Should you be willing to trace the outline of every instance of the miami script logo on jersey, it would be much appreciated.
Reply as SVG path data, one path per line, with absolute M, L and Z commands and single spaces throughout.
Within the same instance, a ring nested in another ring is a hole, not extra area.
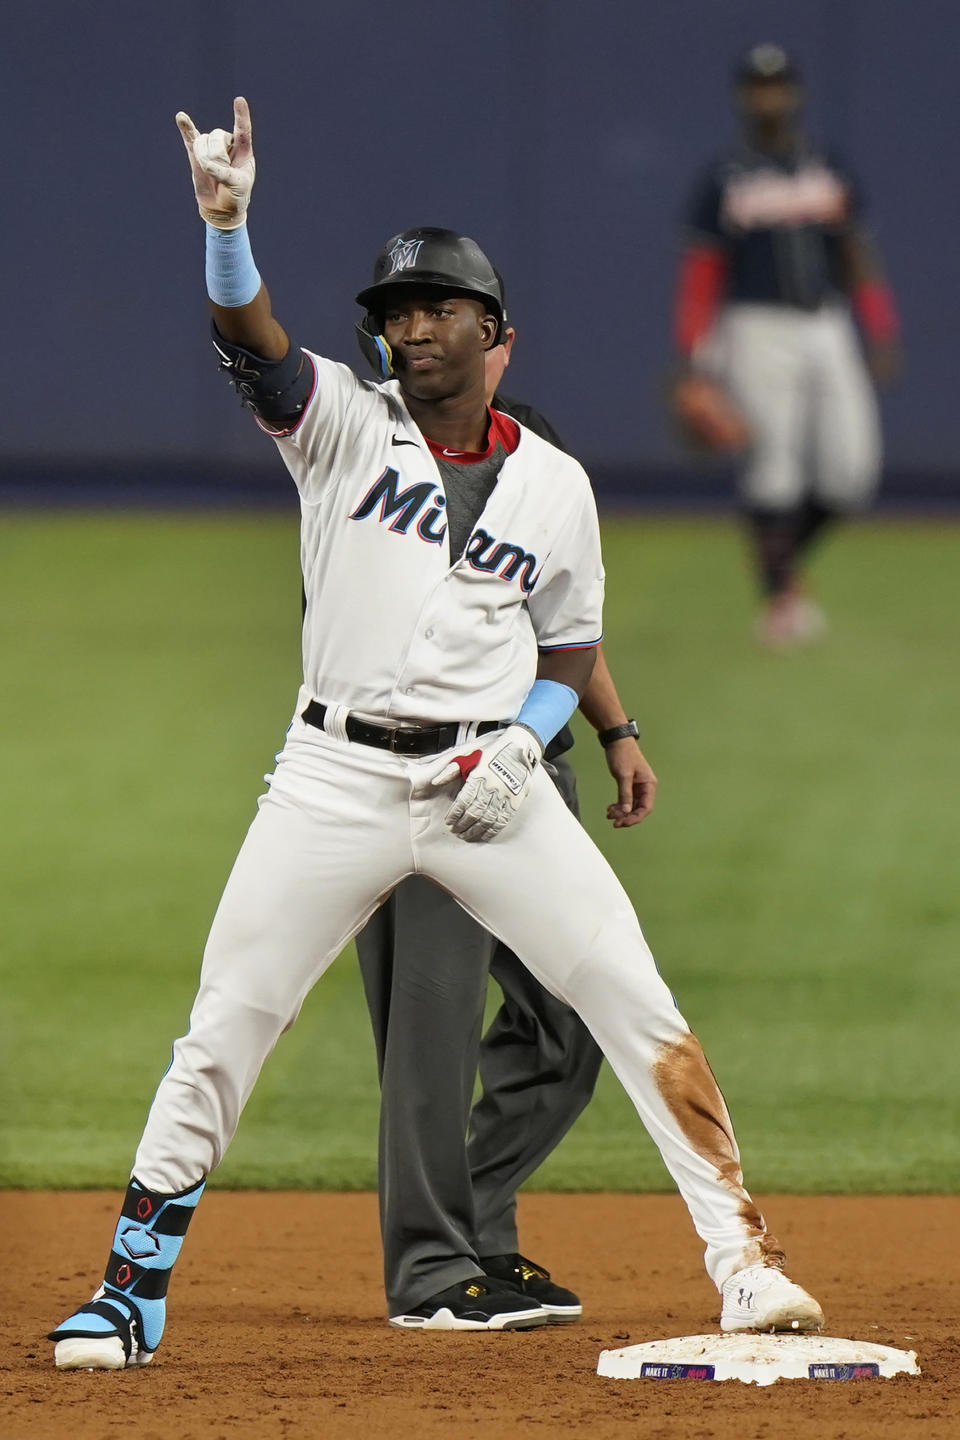
M 387 466 L 349 518 L 364 521 L 376 512 L 378 523 L 387 524 L 390 532 L 406 536 L 416 521 L 414 533 L 426 543 L 439 544 L 444 541 L 447 531 L 444 515 L 446 497 L 431 480 L 398 489 L 399 472 Z M 518 579 L 525 594 L 532 593 L 539 573 L 537 556 L 516 543 L 499 541 L 479 527 L 472 534 L 463 557 L 472 568 L 510 582 Z
M 422 240 L 409 240 L 398 242 L 389 253 L 391 268 L 387 275 L 392 275 L 411 268 L 415 266 L 418 254 L 423 242 Z

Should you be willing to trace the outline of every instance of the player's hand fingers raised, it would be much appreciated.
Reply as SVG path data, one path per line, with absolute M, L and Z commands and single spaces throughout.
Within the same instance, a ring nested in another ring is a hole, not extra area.
M 195 195 L 200 213 L 205 218 L 211 216 L 216 207 L 217 181 L 203 169 L 198 156 L 198 150 L 207 138 L 199 132 L 191 118 L 186 112 L 181 111 L 176 114 L 176 121 L 188 155 Z
M 193 156 L 194 145 L 199 133 L 190 116 L 185 111 L 181 111 L 176 114 L 175 120 L 189 154 Z
M 231 155 L 234 164 L 239 164 L 252 153 L 252 124 L 248 103 L 244 97 L 240 96 L 234 99 L 234 124 L 232 140 Z
M 234 112 L 235 130 L 215 129 L 208 133 L 199 132 L 189 115 L 184 111 L 177 112 L 176 121 L 189 156 L 198 208 L 203 219 L 218 229 L 229 230 L 241 226 L 245 221 L 256 173 L 248 111 L 245 101 L 239 96 Z

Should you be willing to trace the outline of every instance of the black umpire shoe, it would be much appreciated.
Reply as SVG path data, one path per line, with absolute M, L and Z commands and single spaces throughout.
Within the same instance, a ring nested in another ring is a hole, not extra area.
M 538 1302 L 546 1312 L 548 1324 L 574 1323 L 581 1317 L 582 1307 L 578 1296 L 571 1291 L 552 1282 L 548 1271 L 517 1253 L 488 1257 L 481 1257 L 479 1262 L 493 1280 L 511 1282 L 519 1288 L 523 1294 Z
M 549 1318 L 545 1309 L 536 1299 L 521 1293 L 515 1284 L 506 1284 L 483 1275 L 462 1281 L 434 1295 L 407 1313 L 389 1317 L 389 1324 L 394 1327 L 435 1330 L 508 1330 L 533 1328 L 546 1324 Z

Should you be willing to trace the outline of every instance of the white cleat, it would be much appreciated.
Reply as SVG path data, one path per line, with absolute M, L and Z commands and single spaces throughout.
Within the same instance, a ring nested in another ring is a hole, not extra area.
M 769 650 L 783 651 L 814 644 L 825 636 L 828 628 L 826 616 L 818 604 L 802 592 L 792 592 L 772 598 L 754 623 L 754 633 L 757 640 Z
M 729 1333 L 750 1331 L 799 1333 L 823 1330 L 824 1317 L 819 1303 L 798 1285 L 791 1281 L 778 1269 L 759 1263 L 736 1272 L 722 1286 L 721 1331 Z
M 55 1342 L 54 1361 L 57 1370 L 115 1370 L 145 1366 L 152 1360 L 154 1352 L 142 1348 L 139 1343 L 139 1315 L 134 1313 L 132 1304 L 121 1296 L 107 1293 L 102 1285 L 89 1301 L 47 1336 Z
M 796 643 L 802 645 L 813 644 L 824 637 L 828 629 L 827 618 L 822 608 L 807 596 L 801 595 L 796 598 L 793 616 L 793 637 Z
M 54 1357 L 56 1369 L 119 1370 L 128 1366 L 144 1366 L 152 1360 L 152 1352 L 137 1351 L 128 1362 L 120 1336 L 116 1335 L 71 1337 L 61 1340 L 55 1346 Z

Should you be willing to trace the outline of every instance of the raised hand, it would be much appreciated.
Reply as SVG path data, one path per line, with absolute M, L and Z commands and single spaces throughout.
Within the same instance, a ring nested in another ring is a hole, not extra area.
M 247 101 L 242 96 L 234 99 L 234 125 L 232 134 L 220 128 L 201 134 L 185 111 L 177 112 L 176 121 L 188 153 L 196 198 L 202 218 L 220 230 L 236 229 L 245 222 L 255 177 L 251 122 Z

